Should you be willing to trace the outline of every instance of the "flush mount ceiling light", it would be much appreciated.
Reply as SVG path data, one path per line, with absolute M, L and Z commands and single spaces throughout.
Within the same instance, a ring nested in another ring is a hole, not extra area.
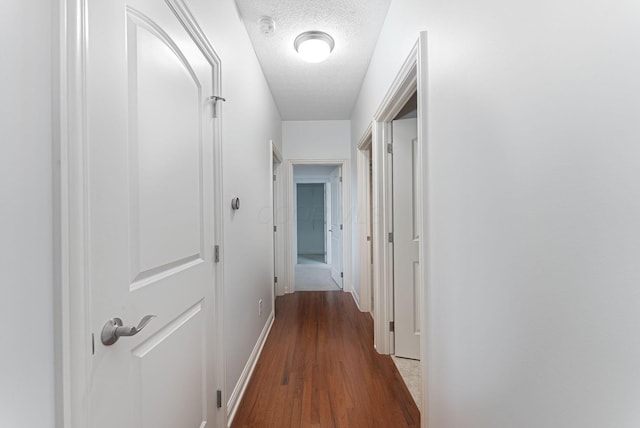
M 318 63 L 323 61 L 330 55 L 334 48 L 335 43 L 332 37 L 327 33 L 319 31 L 308 31 L 298 35 L 294 42 L 294 46 L 296 50 L 305 61 L 312 63 Z

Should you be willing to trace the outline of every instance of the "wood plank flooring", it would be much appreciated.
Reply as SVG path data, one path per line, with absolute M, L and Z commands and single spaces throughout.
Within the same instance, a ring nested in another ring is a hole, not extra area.
M 339 291 L 326 292 L 298 292 L 276 298 L 276 319 L 234 420 L 232 428 L 253 427 L 326 427 L 371 428 L 420 427 L 420 413 L 390 357 L 377 354 L 373 347 L 373 325 L 370 315 L 359 312 L 350 294 Z

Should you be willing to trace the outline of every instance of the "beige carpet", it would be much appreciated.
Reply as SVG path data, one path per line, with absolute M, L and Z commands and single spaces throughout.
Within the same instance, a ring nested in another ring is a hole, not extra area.
M 422 381 L 421 372 L 420 361 L 411 359 L 401 358 L 392 355 L 392 358 L 413 398 L 419 410 L 421 407 L 421 385 Z
M 323 254 L 299 254 L 298 257 L 297 263 L 300 264 L 316 264 L 325 265 L 326 256 Z
M 325 264 L 298 264 L 295 268 L 295 291 L 331 291 L 340 290 L 331 277 L 331 271 L 329 266 Z

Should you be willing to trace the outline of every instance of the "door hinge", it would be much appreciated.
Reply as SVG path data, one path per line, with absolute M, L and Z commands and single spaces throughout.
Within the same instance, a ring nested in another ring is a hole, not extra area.
M 343 177 L 341 175 L 339 178 L 339 182 L 342 182 L 343 181 Z
M 389 324 L 389 330 L 390 332 L 394 332 L 395 330 L 395 325 L 394 321 L 390 321 Z
M 92 332 L 91 338 L 92 348 L 92 355 L 95 355 L 95 336 Z
M 393 244 L 394 240 L 393 232 L 389 232 L 388 237 L 388 242 Z
M 371 237 L 369 236 L 367 236 L 366 239 L 367 241 L 371 241 Z
M 276 283 L 278 283 L 278 278 L 276 275 L 274 278 L 274 283 L 278 284 Z
M 340 230 L 343 230 L 343 224 L 340 224 Z
M 217 263 L 220 261 L 220 250 L 219 245 L 215 245 L 214 248 L 214 262 Z
M 387 152 L 388 154 L 392 154 L 393 152 L 392 144 L 390 143 L 388 143 L 387 146 Z
M 273 174 L 273 181 L 276 181 L 276 174 Z
M 342 273 L 341 271 L 340 276 L 342 279 L 344 275 L 343 276 L 343 272 Z
M 222 392 L 221 390 L 217 390 L 217 408 L 222 408 Z
M 273 227 L 273 231 L 276 232 L 277 232 L 277 227 L 275 224 Z

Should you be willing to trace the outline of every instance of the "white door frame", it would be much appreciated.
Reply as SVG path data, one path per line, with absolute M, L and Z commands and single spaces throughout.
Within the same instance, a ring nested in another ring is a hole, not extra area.
M 55 172 L 54 179 L 54 256 L 55 290 L 54 294 L 56 377 L 56 426 L 63 428 L 84 428 L 89 426 L 89 414 L 91 358 L 93 344 L 89 320 L 91 286 L 87 282 L 89 265 L 87 255 L 88 183 L 86 133 L 86 81 L 87 17 L 86 13 L 88 0 L 56 0 L 54 4 L 56 40 L 54 44 L 54 139 Z M 221 250 L 219 263 L 214 265 L 216 318 L 216 376 L 221 390 L 223 407 L 227 402 L 226 383 L 224 367 L 223 266 L 225 253 Z M 221 86 L 220 76 L 221 60 L 207 39 L 183 0 L 167 0 L 204 55 L 216 70 L 213 86 L 215 94 L 219 93 Z M 214 242 L 223 249 L 222 154 L 220 126 L 221 106 L 217 105 L 214 131 L 214 203 L 215 207 Z M 215 414 L 214 426 L 226 426 L 226 407 Z
M 372 286 L 373 279 L 371 271 L 371 262 L 372 250 L 371 245 L 373 238 L 370 234 L 371 230 L 371 209 L 372 200 L 371 196 L 370 169 L 369 162 L 370 158 L 368 152 L 372 147 L 372 125 L 370 124 L 365 132 L 358 145 L 357 158 L 357 179 L 358 201 L 358 226 L 359 262 L 358 267 L 359 271 L 360 285 L 359 307 L 362 312 L 371 312 L 375 314 L 374 309 L 371 305 L 371 296 L 373 292 Z
M 284 294 L 284 282 L 282 278 L 284 245 L 283 237 L 284 233 L 283 226 L 283 215 L 282 178 L 282 167 L 283 157 L 279 148 L 271 141 L 272 152 L 271 161 L 273 179 L 272 190 L 272 200 L 275 205 L 273 208 L 273 224 L 277 229 L 274 234 L 274 255 L 275 259 L 274 268 L 275 293 L 273 305 L 275 309 L 275 296 L 279 296 Z
M 392 230 L 392 195 L 390 171 L 391 161 L 386 149 L 391 137 L 391 122 L 413 94 L 417 92 L 418 115 L 418 140 L 422 150 L 420 162 L 422 191 L 419 203 L 422 209 L 422 216 L 419 233 L 422 238 L 419 247 L 419 255 L 421 282 L 421 331 L 420 342 L 422 377 L 422 413 L 421 424 L 422 428 L 428 428 L 429 402 L 428 389 L 429 363 L 432 353 L 428 348 L 429 338 L 430 293 L 432 281 L 430 274 L 431 257 L 429 247 L 432 237 L 430 233 L 430 211 L 429 207 L 430 183 L 429 151 L 427 125 L 427 91 L 428 87 L 427 64 L 427 32 L 421 32 L 419 38 L 401 68 L 375 114 L 370 127 L 373 170 L 372 190 L 373 200 L 373 247 L 374 265 L 372 285 L 374 296 L 374 345 L 380 354 L 389 354 L 393 352 L 393 335 L 390 331 L 389 324 L 393 319 L 393 249 L 387 238 Z M 362 137 L 360 151 L 365 148 L 368 137 L 369 128 Z M 364 183 L 359 173 L 358 188 L 359 194 L 365 191 Z M 359 204 L 367 203 L 363 198 L 359 198 Z
M 351 265 L 351 261 L 345 262 L 346 256 L 351 254 L 351 225 L 350 204 L 345 202 L 350 200 L 351 190 L 349 185 L 345 185 L 344 180 L 350 178 L 349 164 L 349 160 L 345 159 L 331 159 L 327 160 L 287 160 L 286 197 L 286 202 L 288 218 L 285 239 L 285 270 L 287 275 L 284 293 L 295 293 L 295 269 L 297 254 L 295 254 L 295 243 L 292 241 L 295 236 L 295 229 L 296 225 L 295 218 L 294 191 L 294 165 L 317 165 L 340 166 L 342 171 L 343 183 L 342 190 L 343 210 L 343 291 L 353 292 Z
M 409 55 L 374 116 L 372 124 L 373 204 L 373 210 L 379 221 L 374 220 L 373 237 L 374 266 L 373 285 L 375 312 L 376 316 L 374 320 L 374 343 L 378 353 L 393 354 L 393 334 L 389 327 L 393 319 L 393 244 L 388 241 L 389 234 L 393 232 L 392 175 L 391 176 L 392 159 L 387 150 L 387 146 L 391 141 L 391 122 L 417 89 L 417 64 L 418 44 L 416 44 Z

